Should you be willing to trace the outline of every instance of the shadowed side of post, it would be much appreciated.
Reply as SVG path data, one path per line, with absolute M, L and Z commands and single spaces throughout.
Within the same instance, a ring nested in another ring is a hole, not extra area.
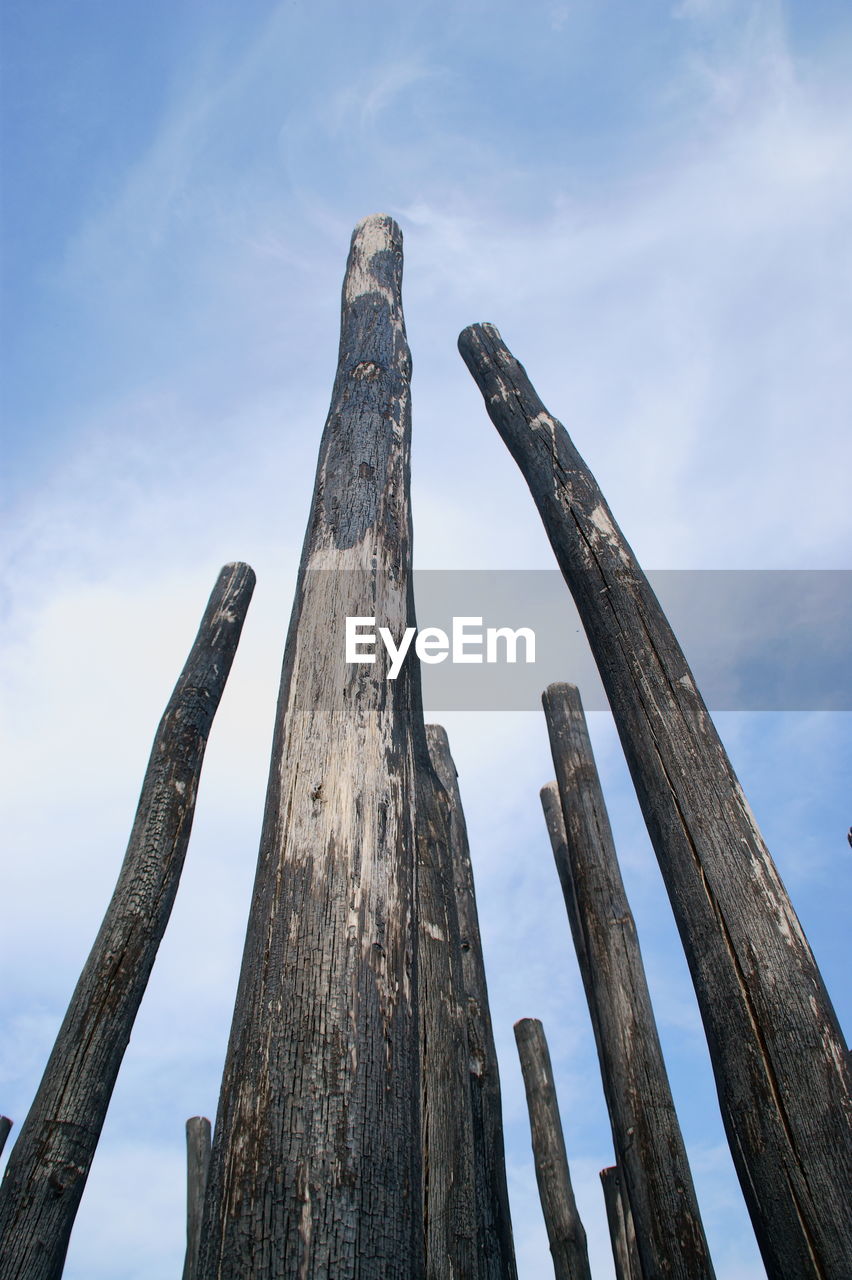
M 582 620 L 606 690 L 649 833 L 664 876 L 701 1010 L 729 1143 L 770 1280 L 845 1280 L 852 1272 L 852 1201 L 844 1189 L 852 1185 L 852 1077 L 843 1036 L 815 960 L 677 641 L 631 549 L 614 520 L 597 483 L 562 426 L 545 408 L 523 369 L 491 325 L 473 325 L 460 334 L 459 349 L 483 395 L 488 412 L 525 477 Z
M 225 565 L 212 592 L 194 644 L 157 730 L 126 854 L 109 907 L 74 992 L 36 1096 L 10 1156 L 0 1191 L 0 1249 L 6 1280 L 58 1280 L 62 1273 L 71 1231 L 133 1024 L 173 905 L 189 839 L 202 763 L 209 732 L 229 673 L 255 583 L 253 571 L 245 564 Z

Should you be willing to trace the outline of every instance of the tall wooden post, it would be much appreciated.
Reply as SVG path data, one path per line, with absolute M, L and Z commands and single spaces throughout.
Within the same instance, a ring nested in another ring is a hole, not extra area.
M 13 1123 L 9 1117 L 4 1116 L 0 1116 L 0 1153 L 1 1155 Z
M 422 1177 L 425 1272 L 427 1280 L 450 1280 L 461 1275 L 474 1280 L 480 1275 L 474 1185 L 474 1151 L 471 1104 L 468 1083 L 468 1042 L 459 924 L 454 891 L 448 797 L 429 759 L 424 733 L 417 761 L 417 877 L 416 914 L 418 922 L 417 990 L 420 1030 Z
M 207 1117 L 192 1117 L 186 1121 L 187 1171 L 187 1235 L 185 1259 L 182 1280 L 196 1280 L 198 1256 L 204 1200 L 211 1149 L 211 1125 Z
M 644 1280 L 638 1252 L 633 1218 L 620 1170 L 615 1166 L 601 1170 L 600 1174 L 613 1253 L 616 1280 Z
M 466 1011 L 467 1070 L 470 1090 L 477 1232 L 477 1275 L 483 1280 L 517 1280 L 517 1276 L 506 1178 L 499 1071 L 490 1013 L 468 837 L 455 768 L 446 731 L 439 725 L 426 725 L 430 758 L 448 799 L 452 875 L 460 935 L 462 976 Z
M 573 685 L 549 685 L 543 700 L 565 825 L 559 830 L 557 813 L 546 790 L 542 798 L 572 930 L 583 938 L 578 955 L 596 1039 L 617 1161 L 624 1174 L 644 1274 L 691 1280 L 714 1276 L 686 1153 L 663 1058 L 633 917 L 625 892 L 579 693 Z
M 4 1263 L 4 1280 L 58 1280 L 62 1272 L 71 1231 L 133 1024 L 174 902 L 188 844 L 202 762 L 210 728 L 228 676 L 254 586 L 254 574 L 246 564 L 230 564 L 222 570 L 210 598 L 194 644 L 157 730 L 126 854 L 110 904 L 74 992 L 35 1099 L 10 1156 L 0 1191 L 0 1255 Z
M 316 482 L 285 652 L 257 874 L 215 1128 L 199 1260 L 199 1280 L 276 1280 L 331 1276 L 338 1280 L 419 1280 L 423 1267 L 420 1173 L 419 1067 L 413 903 L 415 851 L 415 771 L 411 726 L 419 702 L 417 666 L 411 654 L 396 679 L 390 679 L 385 646 L 377 642 L 371 664 L 344 661 L 345 617 L 373 618 L 398 640 L 413 621 L 409 492 L 410 360 L 401 305 L 402 235 L 390 217 L 373 215 L 354 230 L 344 283 L 338 370 L 319 454 Z
M 548 1047 L 541 1022 L 527 1017 L 517 1022 L 514 1029 L 523 1075 L 528 1106 L 536 1174 L 556 1280 L 591 1280 L 586 1235 L 577 1209 L 571 1181 Z
M 710 1049 L 726 1131 L 767 1271 L 773 1280 L 843 1280 L 852 1272 L 852 1079 L 844 1039 L 813 956 L 676 639 L 630 547 L 619 530 L 599 488 L 562 425 L 550 415 L 493 325 L 474 325 L 460 335 L 460 350 L 482 392 L 488 412 L 527 480 L 585 628 L 611 706 L 648 829 L 663 872 L 694 983 Z

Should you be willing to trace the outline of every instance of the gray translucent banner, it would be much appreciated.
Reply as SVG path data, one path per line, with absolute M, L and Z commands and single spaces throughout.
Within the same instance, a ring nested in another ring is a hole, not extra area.
M 703 697 L 711 710 L 785 711 L 852 710 L 849 652 L 852 633 L 852 571 L 722 571 L 654 571 L 647 574 L 687 658 Z M 538 710 L 543 689 L 556 680 L 577 684 L 587 710 L 604 709 L 609 706 L 569 591 L 559 571 L 425 571 L 413 573 L 418 630 L 440 628 L 452 639 L 453 618 L 481 619 L 481 624 L 468 623 L 468 633 L 482 632 L 482 644 L 468 643 L 466 652 L 483 656 L 482 662 L 452 662 L 452 651 L 441 663 L 421 663 L 424 706 L 429 713 L 463 710 Z M 535 662 L 525 662 L 525 642 L 518 640 L 515 663 L 507 663 L 505 640 L 496 641 L 497 662 L 485 662 L 487 628 L 531 629 L 535 635 Z M 376 633 L 377 666 L 361 668 L 366 676 L 386 670 L 389 660 Z M 332 643 L 344 648 L 344 619 L 334 621 Z M 375 577 L 364 598 L 377 598 Z M 374 632 L 388 621 L 377 616 Z M 433 636 L 433 653 L 441 648 Z

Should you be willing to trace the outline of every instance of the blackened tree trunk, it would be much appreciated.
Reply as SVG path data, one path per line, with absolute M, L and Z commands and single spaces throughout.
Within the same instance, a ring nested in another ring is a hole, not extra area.
M 4 1280 L 56 1280 L 62 1273 L 71 1231 L 127 1044 L 174 901 L 190 834 L 201 768 L 209 731 L 232 663 L 255 582 L 253 571 L 243 563 L 224 566 L 212 593 L 196 639 L 159 726 L 150 757 L 126 854 L 111 902 L 75 990 L 34 1101 L 10 1157 L 0 1189 L 0 1254 L 4 1264 Z
M 637 1247 L 634 1222 L 620 1171 L 616 1165 L 600 1171 L 614 1261 L 616 1280 L 644 1280 Z
M 468 837 L 455 768 L 445 730 L 439 725 L 426 725 L 430 758 L 449 801 L 450 841 L 455 897 L 460 934 L 462 973 L 466 1011 L 467 1066 L 472 1114 L 477 1236 L 477 1274 L 483 1280 L 516 1280 L 517 1276 L 506 1177 L 499 1072 L 491 1020 Z
M 316 482 L 285 651 L 259 860 L 214 1136 L 199 1259 L 199 1280 L 275 1280 L 310 1277 L 417 1280 L 423 1274 L 418 1047 L 413 903 L 415 855 L 415 771 L 411 724 L 419 709 L 419 671 L 411 656 L 392 680 L 384 645 L 376 644 L 371 665 L 344 661 L 345 617 L 373 618 L 398 640 L 413 620 L 409 494 L 410 360 L 401 305 L 402 235 L 392 219 L 373 215 L 354 231 L 344 283 L 338 369 L 320 450 Z
M 543 698 L 564 823 L 560 830 L 555 805 L 542 798 L 572 931 L 582 937 L 577 951 L 595 1035 L 617 1162 L 624 1174 L 644 1275 L 682 1280 L 710 1280 L 713 1272 L 686 1153 L 663 1058 L 633 917 L 625 892 L 579 694 L 573 685 L 550 685 Z
M 571 1182 L 549 1051 L 541 1022 L 527 1017 L 517 1022 L 514 1029 L 523 1075 L 529 1112 L 533 1153 L 541 1203 L 554 1265 L 555 1280 L 591 1280 L 586 1235 L 577 1208 Z
M 207 1117 L 193 1117 L 186 1121 L 187 1173 L 187 1236 L 183 1280 L 196 1280 L 202 1216 L 211 1149 L 211 1125 Z
M 728 1138 L 766 1267 L 772 1280 L 846 1280 L 852 1269 L 852 1079 L 844 1039 L 813 956 L 678 643 L 630 547 L 619 530 L 597 484 L 560 423 L 550 415 L 493 325 L 474 325 L 458 339 L 461 353 L 482 391 L 489 414 L 527 480 L 562 571 L 571 590 L 602 677 L 644 815 L 667 886 L 702 1013 Z
M 0 1153 L 1 1155 L 13 1123 L 9 1117 L 4 1116 L 0 1116 Z

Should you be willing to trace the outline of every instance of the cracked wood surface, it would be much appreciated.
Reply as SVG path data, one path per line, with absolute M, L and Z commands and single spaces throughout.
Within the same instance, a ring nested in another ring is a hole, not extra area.
M 254 586 L 254 574 L 246 564 L 225 565 L 212 592 L 195 642 L 156 733 L 127 850 L 112 899 L 74 992 L 36 1096 L 10 1156 L 0 1191 L 0 1243 L 4 1280 L 58 1280 L 62 1273 L 71 1231 L 133 1024 L 173 905 L 189 839 L 203 757 L 210 729 L 231 667 Z
M 541 797 L 593 1024 L 617 1162 L 623 1173 L 645 1279 L 710 1280 L 714 1276 L 686 1152 L 669 1085 L 634 922 L 624 888 L 579 693 L 573 685 L 554 684 L 545 691 L 543 702 L 558 784 L 543 788 Z
M 615 1166 L 601 1170 L 600 1175 L 612 1248 L 616 1280 L 644 1280 L 637 1248 L 634 1222 L 619 1168 Z
M 385 646 L 378 645 L 373 666 L 344 662 L 344 617 L 374 617 L 398 636 L 413 620 L 409 494 L 410 360 L 401 305 L 402 236 L 394 221 L 380 214 L 361 221 L 353 234 L 344 282 L 338 368 L 320 447 L 316 481 L 285 650 L 257 872 L 214 1136 L 199 1260 L 199 1280 L 349 1280 L 415 1280 L 423 1274 L 420 1162 L 418 1034 L 414 965 L 415 767 L 411 728 L 419 703 L 419 668 L 410 656 L 396 681 L 389 681 Z
M 460 335 L 459 349 L 483 394 L 487 410 L 526 479 L 579 612 L 610 703 L 649 833 L 664 877 L 698 997 L 729 1143 L 770 1280 L 848 1280 L 852 1269 L 852 1083 L 844 1039 L 815 960 L 678 643 L 632 551 L 615 522 L 597 484 L 562 425 L 548 413 L 519 362 L 511 355 L 493 325 L 474 325 Z
M 186 1120 L 187 1171 L 187 1214 L 186 1249 L 182 1280 L 196 1280 L 198 1255 L 205 1193 L 211 1149 L 211 1125 L 209 1119 L 197 1116 Z
M 439 725 L 425 726 L 430 757 L 449 804 L 449 837 L 452 878 L 460 938 L 462 979 L 465 1008 L 467 1071 L 470 1094 L 477 1233 L 476 1269 L 471 1274 L 483 1280 L 517 1280 L 517 1276 L 506 1177 L 499 1073 L 491 1020 L 468 837 L 455 768 L 446 731 Z
M 526 1017 L 515 1024 L 514 1030 L 523 1076 L 528 1107 L 535 1168 L 542 1209 L 554 1266 L 555 1280 L 591 1280 L 586 1236 L 574 1197 L 548 1046 L 541 1021 Z

